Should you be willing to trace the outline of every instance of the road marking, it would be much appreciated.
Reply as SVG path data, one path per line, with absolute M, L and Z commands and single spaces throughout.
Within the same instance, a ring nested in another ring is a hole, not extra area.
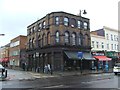
M 99 78 L 96 80 L 83 82 L 80 82 L 84 84 L 86 83 L 90 83 L 88 84 L 92 83 L 95 83 L 100 81 L 101 80 L 108 80 L 112 78 Z
M 43 87 L 46 88 L 54 88 L 63 87 L 65 85 L 55 85 L 57 86 L 53 86 Z
M 89 76 L 103 76 L 114 75 L 111 73 L 106 73 L 102 74 L 92 74 Z

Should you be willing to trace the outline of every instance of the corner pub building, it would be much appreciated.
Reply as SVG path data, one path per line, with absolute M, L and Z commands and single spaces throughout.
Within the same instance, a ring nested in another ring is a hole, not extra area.
M 91 69 L 95 61 L 95 60 L 91 55 L 91 48 L 90 41 L 91 43 L 90 32 L 90 28 L 89 19 L 87 18 L 82 17 L 79 15 L 74 15 L 69 13 L 63 12 L 59 11 L 61 12 L 52 12 L 48 14 L 44 17 L 38 20 L 27 27 L 27 56 L 28 70 L 36 71 L 39 67 L 39 72 L 44 72 L 44 66 L 49 63 L 53 71 L 75 70 L 80 70 L 80 66 L 82 62 L 82 68 L 85 69 Z M 83 52 L 83 60 L 79 59 L 77 53 L 79 52 Z

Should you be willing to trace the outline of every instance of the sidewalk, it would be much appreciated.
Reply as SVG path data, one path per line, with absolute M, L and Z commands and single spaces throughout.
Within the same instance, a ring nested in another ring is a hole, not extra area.
M 65 76 L 69 76 L 82 75 L 96 74 L 107 73 L 112 73 L 112 70 L 110 70 L 107 72 L 105 72 L 101 70 L 97 71 L 95 70 L 91 71 L 93 70 L 84 70 L 81 74 L 81 71 L 66 71 L 62 72 L 58 71 L 53 72 L 52 76 L 50 73 L 46 74 L 42 73 L 30 72 L 27 73 L 31 74 L 34 78 L 38 79 L 36 78 L 43 78 L 56 77 Z

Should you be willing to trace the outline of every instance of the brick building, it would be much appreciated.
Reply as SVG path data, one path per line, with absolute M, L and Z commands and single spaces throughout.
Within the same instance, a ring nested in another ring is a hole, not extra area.
M 9 53 L 9 57 L 10 61 L 9 59 L 10 62 L 9 63 L 11 67 L 15 66 L 13 67 L 19 67 L 21 63 L 21 53 L 25 48 L 26 50 L 26 46 L 27 36 L 20 35 L 17 37 L 12 39 L 10 43 Z
M 82 52 L 83 54 L 83 68 L 86 69 L 90 69 L 91 67 L 91 61 L 95 59 L 93 58 L 92 58 L 90 53 L 91 49 L 90 27 L 90 23 L 88 18 L 84 18 L 84 17 L 78 15 L 74 15 L 69 13 L 63 12 L 51 12 L 44 17 L 39 20 L 38 20 L 27 27 L 27 54 L 29 70 L 36 70 L 39 66 L 43 72 L 45 64 L 49 63 L 51 66 L 52 70 L 60 70 L 73 69 L 80 68 L 80 64 L 81 62 L 77 55 L 78 52 Z
M 10 44 L 7 44 L 7 45 L 0 47 L 0 62 L 3 66 L 7 67 L 9 62 L 9 48 Z

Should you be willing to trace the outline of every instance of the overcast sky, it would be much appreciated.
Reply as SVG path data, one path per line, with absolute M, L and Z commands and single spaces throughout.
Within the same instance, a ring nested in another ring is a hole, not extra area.
M 114 29 L 118 29 L 118 1 L 120 0 L 0 0 L 0 34 L 4 32 L 5 36 L 0 36 L 0 46 L 6 45 L 6 44 L 10 42 L 10 40 L 20 35 L 27 35 L 27 26 L 31 24 L 37 20 L 43 17 L 47 14 L 51 12 L 58 11 L 62 11 L 74 14 L 76 15 L 79 14 L 80 8 L 81 10 L 86 9 L 87 13 L 87 15 L 81 15 L 83 16 L 90 19 L 90 27 L 91 31 L 94 30 L 99 29 L 104 27 L 102 26 L 106 26 Z

